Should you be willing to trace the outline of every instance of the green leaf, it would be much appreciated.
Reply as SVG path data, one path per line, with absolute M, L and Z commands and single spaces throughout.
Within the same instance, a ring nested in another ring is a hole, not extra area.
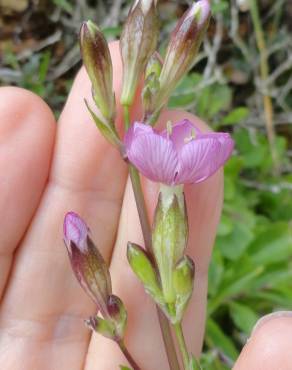
M 44 54 L 43 52 L 41 59 L 39 69 L 39 83 L 42 84 L 45 82 L 47 75 L 51 59 L 51 53 L 49 52 L 45 52 Z
M 292 211 L 292 204 L 291 189 L 281 189 L 281 183 L 286 182 L 284 183 L 288 184 L 292 183 L 292 176 L 288 176 L 284 177 L 281 177 L 272 183 L 271 186 L 275 191 L 265 191 L 260 193 L 260 200 L 261 212 L 267 215 L 271 220 L 278 221 L 282 220 L 284 221 L 288 221 L 291 219 Z
M 240 222 L 235 222 L 233 228 L 231 232 L 224 236 L 219 236 L 216 241 L 216 245 L 220 250 L 223 256 L 231 260 L 236 260 L 240 258 L 243 253 L 246 249 L 253 238 L 253 233 L 248 226 L 244 223 Z
M 279 266 L 279 269 L 268 271 L 260 276 L 255 282 L 253 286 L 254 289 L 261 289 L 266 288 L 264 289 L 278 288 L 279 284 L 285 283 L 289 281 L 292 281 L 292 269 L 288 266 L 286 266 L 286 264 L 281 263 L 281 266 Z
M 227 116 L 225 116 L 222 122 L 223 124 L 228 125 L 233 125 L 239 123 L 244 120 L 248 117 L 250 112 L 249 112 L 248 108 L 244 107 L 238 107 L 230 112 Z
M 169 108 L 186 107 L 195 102 L 197 95 L 197 84 L 202 80 L 202 76 L 196 73 L 190 73 L 182 79 L 178 86 L 175 90 L 170 99 L 168 103 Z
M 230 302 L 229 306 L 230 312 L 230 314 L 236 326 L 241 330 L 248 335 L 250 334 L 252 329 L 259 318 L 258 314 L 255 312 L 249 307 L 245 305 L 233 302 Z
M 53 0 L 54 4 L 64 10 L 69 13 L 72 13 L 73 11 L 73 7 L 71 3 L 67 0 Z
M 265 230 L 260 233 L 250 246 L 249 249 L 252 252 L 251 259 L 255 265 L 268 265 L 287 260 L 287 259 L 292 257 L 292 231 L 288 223 L 277 223 L 268 226 Z
M 226 0 L 222 0 L 216 3 L 213 3 L 211 6 L 212 13 L 213 17 L 215 14 L 221 13 L 229 7 L 228 2 Z
M 228 109 L 231 103 L 231 89 L 227 85 L 215 84 L 206 88 L 199 94 L 196 108 L 198 115 L 207 118 L 213 119 L 213 116 L 223 110 Z
M 292 291 L 291 287 L 288 288 L 286 292 L 275 290 L 267 292 L 265 291 L 261 292 L 257 292 L 251 293 L 251 298 L 255 298 L 257 301 L 261 302 L 265 302 L 265 303 L 270 305 L 270 307 L 271 307 L 269 311 L 275 307 L 279 308 L 280 309 L 291 309 L 292 295 Z
M 208 291 L 209 295 L 214 296 L 218 293 L 218 288 L 222 280 L 224 272 L 224 263 L 222 255 L 219 249 L 215 247 L 212 257 L 211 262 L 209 267 L 208 278 Z
M 128 367 L 121 365 L 120 366 L 120 370 L 133 370 Z
M 258 169 L 262 172 L 264 172 L 271 167 L 272 162 L 267 139 L 264 135 L 257 132 L 250 132 L 243 128 L 234 132 L 233 137 L 236 142 L 236 147 L 239 152 L 242 156 L 244 167 L 249 168 L 253 168 Z
M 119 26 L 115 27 L 111 27 L 103 28 L 102 31 L 104 35 L 107 39 L 114 39 L 120 36 L 121 32 L 121 27 Z
M 224 214 L 221 217 L 221 219 L 218 227 L 217 234 L 219 236 L 226 236 L 230 234 L 231 234 L 232 230 L 233 230 L 234 226 L 231 219 Z
M 207 321 L 206 334 L 206 340 L 209 346 L 214 347 L 218 349 L 223 352 L 225 356 L 229 357 L 230 359 L 235 360 L 238 356 L 238 352 L 235 346 L 232 341 L 221 329 L 213 320 L 209 318 Z
M 249 289 L 251 284 L 264 270 L 262 266 L 258 266 L 260 267 L 255 268 L 249 273 L 243 275 L 236 279 L 237 275 L 236 270 L 232 270 L 232 273 L 228 280 L 221 284 L 220 291 L 217 296 L 213 299 L 209 300 L 208 305 L 208 314 L 210 315 L 223 303 L 228 301 L 235 296 L 241 293 L 245 292 Z

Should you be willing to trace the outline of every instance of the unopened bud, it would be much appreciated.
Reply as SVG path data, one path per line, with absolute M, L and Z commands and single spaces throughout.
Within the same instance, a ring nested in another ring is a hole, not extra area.
M 81 286 L 99 307 L 103 315 L 106 315 L 107 310 L 106 305 L 108 298 L 112 291 L 110 274 L 107 266 L 102 256 L 92 241 L 89 235 L 89 230 L 85 222 L 74 212 L 70 212 L 66 214 L 64 221 L 64 240 L 66 245 L 72 268 Z
M 129 263 L 133 271 L 142 283 L 144 287 L 146 292 L 154 299 L 157 304 L 163 305 L 163 301 L 162 294 L 158 281 L 155 270 L 145 251 L 139 246 L 133 243 L 128 242 L 127 255 Z
M 121 339 L 124 337 L 124 334 L 127 322 L 127 312 L 123 303 L 120 298 L 114 295 L 110 295 L 107 302 L 107 310 L 110 317 L 113 322 L 114 322 L 115 326 L 115 334 L 116 338 Z
M 160 86 L 159 77 L 161 72 L 162 64 L 159 56 L 156 51 L 151 57 L 147 64 L 145 74 L 145 80 L 144 87 L 142 93 L 142 100 L 144 112 L 144 116 L 143 121 L 146 122 L 148 121 L 148 117 L 154 112 L 156 104 L 156 96 L 160 90 Z
M 120 46 L 123 65 L 123 83 L 121 99 L 122 105 L 131 105 L 133 101 L 138 83 L 145 69 L 148 60 L 155 50 L 156 48 L 158 36 L 158 18 L 155 0 L 137 0 L 130 11 L 123 30 L 120 41 Z
M 176 310 L 175 319 L 179 323 L 182 319 L 183 315 L 188 303 L 193 291 L 194 277 L 195 270 L 193 261 L 190 257 L 184 256 L 177 264 L 173 272 L 173 285 L 176 295 L 175 312 Z
M 170 42 L 168 46 L 165 59 L 160 77 L 160 91 L 157 97 L 157 109 L 160 109 L 167 101 L 170 95 L 178 83 L 187 72 L 191 69 L 194 64 L 196 56 L 206 30 L 208 26 L 211 13 L 210 12 L 210 5 L 208 0 L 200 0 L 192 5 L 185 13 L 177 25 L 172 34 Z
M 173 278 L 174 288 L 177 294 L 182 295 L 186 295 L 190 293 L 192 291 L 193 287 L 194 274 L 195 270 L 194 264 L 191 258 L 187 256 L 184 256 L 177 264 L 175 267 L 173 274 Z
M 153 232 L 153 249 L 161 280 L 163 294 L 164 298 L 167 303 L 174 303 L 176 295 L 173 284 L 173 270 L 178 261 L 182 258 L 184 250 L 186 246 L 188 234 L 188 225 L 183 191 L 181 186 L 175 187 L 162 186 L 158 202 L 155 213 Z
M 115 110 L 115 99 L 113 91 L 113 80 L 112 63 L 110 53 L 107 42 L 104 36 L 97 26 L 93 22 L 89 21 L 82 24 L 80 32 L 80 44 L 83 61 L 92 84 L 93 98 L 103 117 L 110 122 L 114 122 Z
M 158 79 L 161 73 L 162 67 L 163 64 L 159 55 L 156 51 L 155 53 L 153 53 L 148 62 L 146 66 L 145 77 L 146 78 L 153 74 L 154 74 Z

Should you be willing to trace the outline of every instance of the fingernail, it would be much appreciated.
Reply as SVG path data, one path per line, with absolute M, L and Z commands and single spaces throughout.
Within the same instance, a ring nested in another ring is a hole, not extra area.
M 264 316 L 258 320 L 253 329 L 251 335 L 249 339 L 266 323 L 269 322 L 274 319 L 285 317 L 291 317 L 292 319 L 292 311 L 277 311 Z

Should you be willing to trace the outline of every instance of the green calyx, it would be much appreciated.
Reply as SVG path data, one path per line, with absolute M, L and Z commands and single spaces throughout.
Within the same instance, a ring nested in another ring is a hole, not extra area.
M 116 335 L 115 334 L 115 325 L 109 320 L 104 319 L 97 316 L 95 316 L 85 321 L 86 325 L 92 330 L 97 333 L 98 333 L 103 336 L 110 339 L 115 340 Z
M 175 303 L 175 292 L 173 284 L 173 271 L 176 264 L 183 255 L 187 240 L 188 228 L 186 212 L 184 201 L 184 195 L 181 187 L 172 187 L 162 186 L 161 189 L 158 202 L 155 213 L 152 242 L 154 254 L 159 271 L 164 299 L 167 304 Z
M 105 314 L 103 318 L 96 316 L 92 317 L 85 321 L 86 325 L 95 332 L 103 336 L 113 340 L 118 341 L 123 340 L 127 322 L 127 312 L 125 308 L 123 303 L 120 298 L 114 295 L 109 295 L 106 306 Z
M 120 140 L 116 130 L 113 124 L 109 123 L 105 118 L 98 115 L 98 112 L 94 112 L 85 99 L 85 103 L 87 108 L 91 115 L 91 116 L 100 132 L 105 138 L 108 141 L 113 145 L 121 149 L 122 144 Z

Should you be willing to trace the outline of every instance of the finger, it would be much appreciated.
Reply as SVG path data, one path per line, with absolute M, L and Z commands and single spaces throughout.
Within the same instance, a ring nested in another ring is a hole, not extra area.
M 114 290 L 123 300 L 127 308 L 129 315 L 127 334 L 127 344 L 137 361 L 145 370 L 167 368 L 166 359 L 155 308 L 153 302 L 144 292 L 142 286 L 131 271 L 126 258 L 126 248 L 128 240 L 143 245 L 143 241 L 134 199 L 130 184 L 128 183 L 123 205 L 117 242 L 115 247 L 111 265 Z M 185 188 L 189 218 L 190 234 L 187 253 L 195 260 L 196 272 L 194 293 L 183 323 L 186 335 L 187 344 L 191 352 L 198 355 L 202 347 L 207 290 L 207 273 L 213 244 L 220 215 L 222 202 L 223 179 L 222 172 L 220 171 L 203 183 Z M 114 368 L 125 361 L 118 348 L 112 343 L 97 336 L 93 336 L 87 360 L 86 370 L 94 370 L 98 364 L 102 369 L 109 370 Z M 188 113 L 176 111 L 170 111 L 163 113 L 160 119 L 161 125 L 169 120 L 175 122 L 187 117 L 203 130 L 208 129 L 201 121 Z M 150 182 L 146 181 L 144 189 L 149 210 L 152 216 L 157 201 L 158 185 Z
M 240 355 L 233 369 L 236 370 L 267 370 L 290 369 L 292 362 L 291 341 L 292 343 L 292 312 L 283 312 L 279 313 L 276 313 L 261 320 Z
M 83 99 L 91 97 L 90 84 L 84 69 L 77 77 L 59 122 L 53 163 L 49 182 L 39 208 L 18 254 L 5 298 L 2 305 L 0 321 L 2 328 L 2 345 L 12 349 L 9 357 L 5 355 L 5 360 L 12 363 L 16 369 L 47 368 L 81 369 L 90 332 L 83 326 L 83 319 L 95 311 L 95 307 L 78 285 L 69 265 L 68 257 L 62 242 L 62 226 L 64 214 L 69 210 L 74 210 L 86 219 L 92 231 L 93 236 L 105 258 L 109 259 L 115 239 L 126 175 L 126 167 L 120 159 L 118 152 L 105 141 L 98 132 L 85 107 Z M 116 93 L 119 96 L 121 64 L 118 60 L 114 67 L 114 82 Z M 119 55 L 117 43 L 111 47 L 113 61 Z M 17 340 L 11 339 L 15 335 Z
M 25 90 L 12 87 L 1 87 L 0 92 L 0 170 L 1 175 L 0 184 L 0 209 L 1 219 L 0 242 L 0 300 L 3 293 L 13 258 L 13 253 L 25 232 L 38 204 L 48 176 L 55 134 L 55 119 L 47 106 L 40 98 Z

